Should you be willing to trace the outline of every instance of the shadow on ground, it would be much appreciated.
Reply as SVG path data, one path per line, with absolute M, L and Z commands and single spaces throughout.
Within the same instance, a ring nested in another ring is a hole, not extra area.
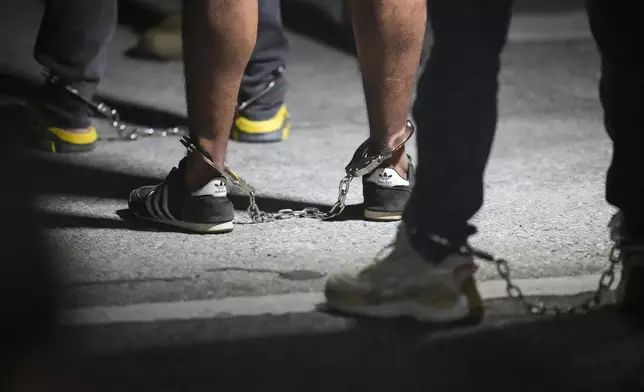
M 46 193 L 50 194 L 73 195 L 126 200 L 132 190 L 141 186 L 159 183 L 163 179 L 89 166 L 69 159 L 69 157 L 37 152 L 28 152 L 30 167 L 14 174 L 27 179 L 26 184 L 34 194 Z M 28 122 L 23 100 L 29 98 L 36 91 L 33 85 L 20 78 L 5 78 L 11 82 L 4 84 L 0 75 L 0 83 L 3 87 L 0 103 L 0 119 L 2 119 L 6 137 L 0 142 L 6 148 L 20 148 L 25 146 L 25 133 Z M 123 220 L 49 212 L 40 214 L 40 222 L 45 228 L 77 227 L 100 228 L 126 228 L 134 230 L 168 230 L 167 228 L 148 225 L 132 219 L 126 211 L 119 211 L 119 215 Z M 300 210 L 310 206 L 324 211 L 331 209 L 331 205 L 258 196 L 257 201 L 264 211 L 273 212 L 286 208 Z M 335 220 L 361 219 L 362 205 L 347 206 L 345 212 Z M 233 193 L 230 198 L 238 211 L 245 211 L 248 206 L 248 197 L 239 193 Z M 22 94 L 6 95 L 14 89 Z M 136 114 L 138 109 L 130 108 Z
M 53 369 L 58 377 L 96 391 L 199 391 L 203 390 L 232 391 L 427 391 L 444 392 L 481 391 L 611 391 L 630 392 L 641 391 L 639 383 L 644 375 L 644 330 L 641 322 L 618 315 L 612 307 L 592 313 L 554 318 L 535 318 L 505 315 L 487 318 L 482 326 L 440 331 L 413 322 L 333 319 L 316 314 L 298 314 L 279 316 L 249 316 L 215 320 L 138 324 L 75 328 L 67 332 L 73 334 L 78 351 L 57 362 Z M 135 349 L 118 348 L 119 342 L 127 341 L 147 347 Z M 92 340 L 104 346 L 90 354 L 86 350 Z M 184 339 L 194 339 L 193 343 L 177 344 Z M 486 307 L 503 307 L 508 305 L 496 303 Z
M 182 126 L 187 125 L 187 121 L 185 117 L 174 113 L 143 105 L 99 95 L 94 100 L 102 102 L 117 110 L 122 120 L 143 126 L 156 127 L 163 127 Z M 0 73 L 0 118 L 4 118 L 8 115 L 15 117 L 18 112 L 24 112 L 24 109 L 16 109 L 18 105 L 22 105 L 26 100 L 38 98 L 39 91 L 38 88 L 42 80 L 39 80 L 15 73 Z M 2 108 L 2 106 L 7 106 L 9 101 L 13 105 L 9 108 Z
M 70 160 L 67 156 L 55 155 L 27 150 L 29 166 L 13 176 L 21 176 L 32 194 L 53 194 L 70 195 L 127 200 L 129 193 L 135 188 L 159 183 L 163 178 L 147 176 L 95 167 Z M 39 212 L 39 222 L 45 228 L 66 228 L 75 227 L 121 229 L 127 229 L 141 231 L 169 231 L 168 227 L 160 225 L 153 225 L 136 220 L 125 210 L 116 211 L 121 220 L 99 217 L 84 216 L 65 212 Z M 29 97 L 31 90 L 21 88 L 23 95 L 6 97 L 6 88 L 0 96 L 0 115 L 5 133 L 0 143 L 5 148 L 24 148 L 28 120 L 23 101 Z M 257 201 L 263 211 L 274 212 L 287 208 L 297 210 L 312 207 L 325 211 L 330 209 L 331 205 L 267 197 L 257 197 Z M 344 212 L 336 221 L 362 219 L 362 205 L 347 206 Z M 248 199 L 245 195 L 233 192 L 230 197 L 237 211 L 245 211 L 248 207 Z M 135 113 L 139 109 L 129 108 Z M 13 87 L 9 84 L 2 87 Z M 14 81 L 21 79 L 10 79 Z
M 45 153 L 30 154 L 31 164 L 37 169 L 32 178 L 32 193 L 37 194 L 52 194 L 85 196 L 101 198 L 127 200 L 129 193 L 136 188 L 160 183 L 163 179 L 129 173 L 112 171 L 68 161 Z M 137 231 L 177 231 L 178 229 L 139 220 L 132 216 L 126 208 L 115 212 L 122 220 L 97 217 L 92 217 L 60 212 L 44 212 L 40 214 L 41 225 L 48 228 L 77 227 L 119 229 L 125 228 Z M 257 196 L 257 202 L 263 211 L 276 212 L 281 209 L 287 208 L 299 210 L 309 207 L 319 208 L 322 212 L 329 210 L 332 206 L 314 203 L 262 196 Z M 336 221 L 362 219 L 362 205 L 353 205 L 347 207 L 345 211 Z M 248 197 L 239 193 L 232 193 L 230 198 L 239 215 L 244 215 L 248 205 Z

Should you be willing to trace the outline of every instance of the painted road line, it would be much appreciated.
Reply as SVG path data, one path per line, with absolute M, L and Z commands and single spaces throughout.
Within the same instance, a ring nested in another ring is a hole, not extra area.
M 120 306 L 105 306 L 81 308 L 61 312 L 59 319 L 62 325 L 95 325 L 125 323 L 222 318 L 245 316 L 277 315 L 314 312 L 317 306 L 324 302 L 323 293 L 297 293 L 249 297 L 231 297 L 218 299 L 177 302 L 135 304 Z M 600 275 L 585 275 L 573 277 L 557 277 L 533 279 L 516 279 L 515 283 L 520 286 L 526 296 L 541 295 L 565 296 L 596 290 Z M 504 281 L 495 280 L 478 283 L 483 299 L 505 298 L 507 295 Z M 615 283 L 620 278 L 616 276 Z

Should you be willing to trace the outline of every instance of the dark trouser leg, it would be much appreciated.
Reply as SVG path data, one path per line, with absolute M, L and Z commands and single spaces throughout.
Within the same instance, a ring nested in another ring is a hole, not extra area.
M 643 12 L 637 12 L 630 2 L 618 0 L 607 1 L 589 0 L 587 4 L 591 28 L 602 56 L 602 74 L 600 84 L 600 97 L 604 110 L 605 125 L 614 147 L 612 161 L 607 175 L 606 192 L 607 201 L 618 208 L 624 213 L 625 221 L 630 226 L 629 230 L 644 233 L 644 119 L 641 112 L 644 105 L 644 26 L 642 22 Z
M 244 74 L 240 90 L 240 102 L 245 101 L 261 92 L 276 77 L 275 72 L 280 67 L 284 67 L 289 48 L 282 22 L 280 6 L 280 0 L 258 0 L 259 13 L 257 41 L 249 63 Z M 253 120 L 263 120 L 273 117 L 284 102 L 286 93 L 286 82 L 283 77 L 278 79 L 275 87 L 243 111 L 244 116 Z
M 434 33 L 434 42 L 428 62 L 419 83 L 413 115 L 418 127 L 417 137 L 419 158 L 416 185 L 404 216 L 404 221 L 408 227 L 426 235 L 437 235 L 457 244 L 462 244 L 473 231 L 468 222 L 479 210 L 483 202 L 483 178 L 497 124 L 497 98 L 501 51 L 505 44 L 512 6 L 512 0 L 428 0 L 429 21 Z
M 53 331 L 58 303 L 57 276 L 54 265 L 47 248 L 32 205 L 34 181 L 32 181 L 38 168 L 35 162 L 30 162 L 17 145 L 12 145 L 0 155 L 0 175 L 12 177 L 12 186 L 4 188 L 0 195 L 0 211 L 5 227 L 10 228 L 0 238 L 0 258 L 4 264 L 0 276 L 0 317 L 2 324 L 0 331 L 0 384 L 4 386 L 5 377 L 16 371 L 33 352 L 48 343 Z M 15 167 L 21 167 L 20 175 L 15 175 Z
M 91 98 L 102 76 L 105 65 L 106 50 L 117 23 L 117 0 L 46 0 L 45 11 L 34 50 L 35 59 L 52 73 L 60 78 L 62 82 L 76 88 L 85 98 Z M 60 123 L 55 125 L 65 128 L 83 128 L 89 126 L 87 107 L 53 86 L 47 85 L 43 92 L 44 105 Z

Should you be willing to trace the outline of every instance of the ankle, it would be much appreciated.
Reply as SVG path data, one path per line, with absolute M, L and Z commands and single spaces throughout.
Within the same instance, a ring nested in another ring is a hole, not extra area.
M 403 146 L 394 152 L 391 158 L 383 162 L 378 168 L 387 168 L 391 167 L 403 178 L 407 179 L 408 169 L 408 163 L 407 155 L 405 152 L 405 146 Z M 371 148 L 369 154 L 378 154 L 384 147 L 380 147 L 377 151 L 376 148 Z
M 405 152 L 404 146 L 392 154 L 394 155 L 391 158 L 385 162 L 385 167 L 391 167 L 403 178 L 408 179 L 408 161 L 407 156 Z
M 400 146 L 400 148 L 393 152 L 392 157 L 383 163 L 380 167 L 393 167 L 402 178 L 406 178 L 408 170 L 408 158 L 405 152 L 405 143 L 413 131 L 406 122 L 404 128 L 398 132 L 388 134 L 377 143 L 373 141 L 369 149 L 369 154 L 377 154 L 381 151 L 386 148 L 394 149 Z M 374 136 L 372 131 L 372 137 Z
M 194 192 L 201 188 L 214 178 L 222 176 L 215 168 L 214 168 L 207 163 L 196 153 L 189 153 L 186 158 L 186 163 L 184 171 L 184 185 L 189 192 Z

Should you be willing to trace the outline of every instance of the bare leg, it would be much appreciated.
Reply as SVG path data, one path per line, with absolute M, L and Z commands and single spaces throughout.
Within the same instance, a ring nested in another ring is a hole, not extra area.
M 405 135 L 402 131 L 409 114 L 415 76 L 418 69 L 426 23 L 426 0 L 351 0 L 354 31 L 368 114 L 373 153 L 385 147 L 392 147 L 400 143 Z M 403 148 L 386 164 L 392 164 L 398 173 L 404 177 L 407 169 L 406 155 Z
M 258 17 L 257 0 L 183 0 L 183 36 L 187 107 L 191 136 L 212 158 L 214 162 L 223 165 L 236 107 L 238 94 L 244 70 L 250 58 L 256 40 Z M 218 174 L 197 156 L 188 156 L 185 180 L 189 190 L 198 189 Z

